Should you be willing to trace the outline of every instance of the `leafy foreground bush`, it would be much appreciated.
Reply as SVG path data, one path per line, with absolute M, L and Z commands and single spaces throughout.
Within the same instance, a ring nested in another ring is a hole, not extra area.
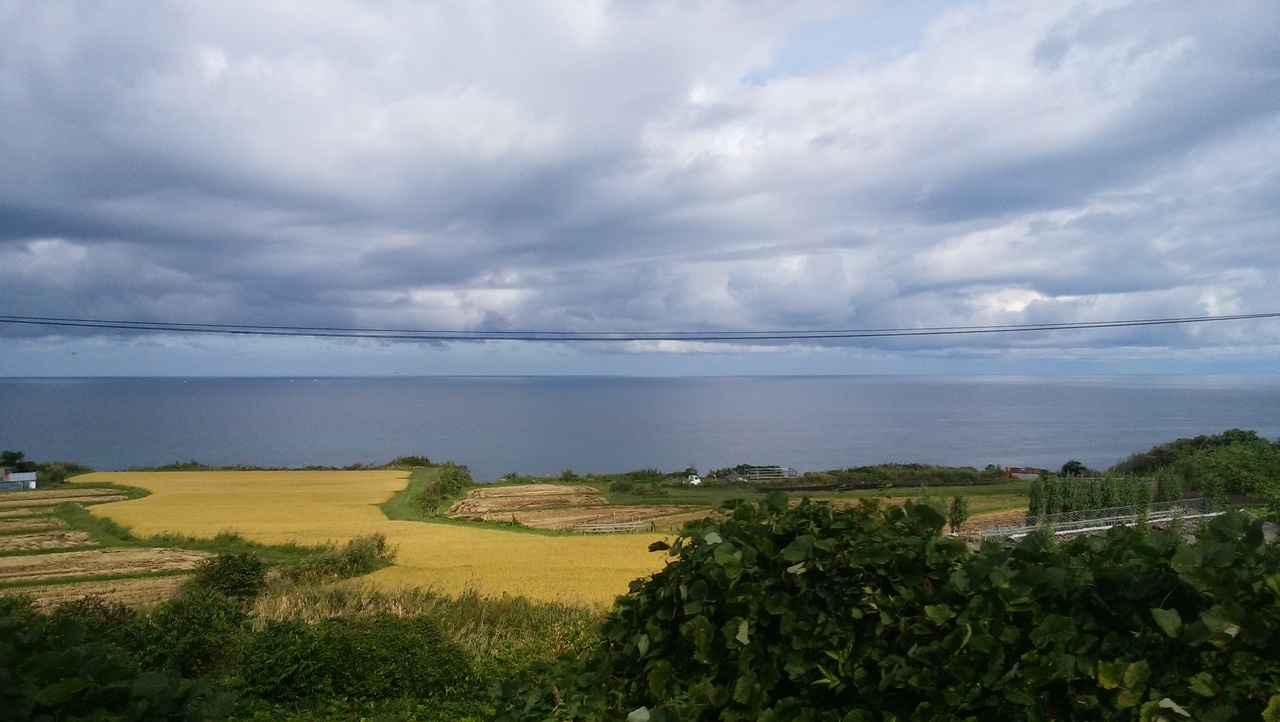
M 0 617 L 0 720 L 48 719 L 53 720 L 198 720 L 223 718 L 231 710 L 232 698 L 228 693 L 215 693 L 209 685 L 181 678 L 175 674 L 141 670 L 133 658 L 121 648 L 89 638 L 85 625 L 69 618 L 54 619 L 32 614 Z
M 926 504 L 878 510 L 872 501 L 850 511 L 805 502 L 793 509 L 779 493 L 760 505 L 742 505 L 725 521 L 691 528 L 669 548 L 671 562 L 652 578 L 634 583 L 602 627 L 603 642 L 585 658 L 565 659 L 503 684 L 495 697 L 499 720 L 851 720 L 1280 720 L 1280 547 L 1264 543 L 1261 528 L 1236 516 L 1222 517 L 1196 543 L 1185 543 L 1175 534 L 1128 528 L 1059 545 L 1036 535 L 1009 549 L 988 542 L 977 551 L 941 534 L 943 514 Z

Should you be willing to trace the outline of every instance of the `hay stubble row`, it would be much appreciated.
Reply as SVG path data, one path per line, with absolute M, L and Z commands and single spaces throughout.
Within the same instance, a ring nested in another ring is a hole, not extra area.
M 35 514 L 35 510 L 31 508 L 23 507 L 18 508 L 4 509 L 0 509 L 0 519 L 29 516 Z
M 64 552 L 40 555 L 0 557 L 0 583 L 13 583 L 51 580 L 63 578 L 141 574 L 193 569 L 198 562 L 210 556 L 206 553 L 176 549 L 137 548 Z
M 44 516 L 28 516 L 24 517 L 6 518 L 0 519 L 0 534 L 6 534 L 14 532 L 30 532 L 66 528 L 66 522 L 59 518 Z
M 26 552 L 63 549 L 94 546 L 96 545 L 87 533 L 80 531 L 54 531 L 35 534 L 20 534 L 0 536 L 0 553 Z
M 32 598 L 39 609 L 47 611 L 61 604 L 90 596 L 99 597 L 105 601 L 125 604 L 131 606 L 149 606 L 175 595 L 182 584 L 192 578 L 190 574 L 172 574 L 160 576 L 29 586 L 16 588 L 23 594 Z

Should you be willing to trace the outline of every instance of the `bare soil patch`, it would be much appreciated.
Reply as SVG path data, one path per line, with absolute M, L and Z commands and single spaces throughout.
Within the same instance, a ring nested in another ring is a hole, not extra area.
M 60 549 L 92 546 L 97 545 L 87 533 L 79 531 L 53 531 L 37 534 L 27 534 L 0 536 L 0 553 Z
M 1027 515 L 1027 510 L 1011 510 L 1013 511 L 994 512 L 972 515 L 959 529 L 959 534 L 975 534 L 985 530 L 999 527 L 1008 528 L 1016 528 L 1024 526 Z
M 42 611 L 48 611 L 60 604 L 90 596 L 98 596 L 109 602 L 117 602 L 132 606 L 149 606 L 173 597 L 181 585 L 190 579 L 190 575 L 171 575 L 159 577 L 83 582 L 14 588 L 0 593 L 21 594 L 31 596 Z
M 466 499 L 456 503 L 450 508 L 448 515 L 453 518 L 482 519 L 487 515 L 493 515 L 509 521 L 511 512 L 535 509 L 561 509 L 569 507 L 599 506 L 608 504 L 606 500 L 595 488 L 584 486 L 542 485 L 528 485 L 478 489 L 471 491 Z
M 25 531 L 39 531 L 64 528 L 66 524 L 64 520 L 54 517 L 41 517 L 31 516 L 27 517 L 8 518 L 0 519 L 0 534 Z
M 563 530 L 572 529 L 580 525 L 614 523 L 648 520 L 665 515 L 690 511 L 690 506 L 614 506 L 604 505 L 554 509 L 523 510 L 503 513 L 489 513 L 465 518 L 486 521 L 497 521 L 508 522 L 513 520 L 527 527 L 554 530 Z
M 200 560 L 212 556 L 207 553 L 165 548 L 143 548 L 139 549 L 111 549 L 58 553 L 35 556 L 0 557 L 0 583 L 27 582 L 70 577 L 138 574 L 192 569 Z

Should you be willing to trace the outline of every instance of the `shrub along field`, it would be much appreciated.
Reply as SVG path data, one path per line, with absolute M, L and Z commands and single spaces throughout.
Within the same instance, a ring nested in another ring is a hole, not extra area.
M 266 563 L 254 553 L 220 554 L 201 563 L 176 596 L 146 610 L 92 597 L 70 601 L 42 614 L 23 596 L 0 597 L 0 719 L 203 720 L 229 716 L 246 719 L 365 719 L 470 720 L 491 712 L 488 689 L 515 669 L 568 652 L 584 652 L 594 641 L 601 613 L 581 608 L 533 603 L 521 598 L 496 599 L 473 594 L 450 598 L 419 590 L 394 593 L 322 584 L 312 575 L 286 574 L 267 581 Z

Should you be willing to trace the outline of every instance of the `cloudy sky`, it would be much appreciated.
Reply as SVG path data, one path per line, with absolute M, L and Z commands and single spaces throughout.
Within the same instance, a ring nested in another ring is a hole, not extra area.
M 582 0 L 57 2 L 0 0 L 0 316 L 251 325 L 495 331 L 659 332 L 906 328 L 1076 322 L 1280 312 L 1280 17 L 1273 0 L 1161 0 L 905 2 Z M 605 343 L 402 342 L 103 331 L 0 323 L 0 375 L 239 374 L 1280 373 L 1280 318 L 1172 326 L 1061 332 L 763 343 L 650 341 Z

